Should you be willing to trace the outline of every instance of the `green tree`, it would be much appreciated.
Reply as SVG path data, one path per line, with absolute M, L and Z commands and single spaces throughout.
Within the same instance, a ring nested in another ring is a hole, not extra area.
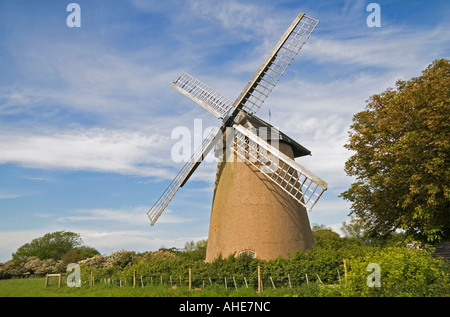
M 368 234 L 365 222 L 358 218 L 353 217 L 347 222 L 343 222 L 341 229 L 344 234 L 345 238 L 350 239 L 355 239 L 367 245 L 374 246 L 405 246 L 409 242 L 413 241 L 402 232 L 392 232 L 388 235 L 383 237 L 375 236 Z
M 87 259 L 100 254 L 99 251 L 91 247 L 83 246 L 78 248 L 77 248 L 69 250 L 69 251 L 62 255 L 61 259 L 65 264 L 74 263 L 78 263 L 79 261 Z
M 207 240 L 200 240 L 196 242 L 192 241 L 188 242 L 186 242 L 183 251 L 183 257 L 187 259 L 194 260 L 204 260 L 206 257 Z
M 341 196 L 352 203 L 352 214 L 361 219 L 370 234 L 385 236 L 399 228 L 405 230 L 406 234 L 422 241 L 432 242 L 450 239 L 450 169 L 449 165 L 450 143 L 450 60 L 441 59 L 433 62 L 420 76 L 407 81 L 398 80 L 396 84 L 397 90 L 391 88 L 380 94 L 371 96 L 364 111 L 360 112 L 354 116 L 348 142 L 344 147 L 356 153 L 346 161 L 345 170 L 348 175 L 356 177 L 356 181 Z
M 365 242 L 365 238 L 364 238 L 366 227 L 365 229 L 365 224 L 362 220 L 358 218 L 352 217 L 349 222 L 343 222 L 341 229 L 344 234 L 346 237 L 355 238 L 364 242 Z
M 16 252 L 12 254 L 12 259 L 15 263 L 26 259 L 27 257 L 34 256 L 42 260 L 45 259 L 53 259 L 56 261 L 61 260 L 61 257 L 69 251 L 82 246 L 83 244 L 79 234 L 71 232 L 59 231 L 58 232 L 48 233 L 41 237 L 34 239 L 29 243 L 27 243 L 18 248 Z
M 328 228 L 324 225 L 318 225 L 314 224 L 312 228 L 312 232 L 314 240 L 315 248 L 332 249 L 336 249 L 341 247 L 341 239 L 338 233 L 334 232 L 331 228 Z

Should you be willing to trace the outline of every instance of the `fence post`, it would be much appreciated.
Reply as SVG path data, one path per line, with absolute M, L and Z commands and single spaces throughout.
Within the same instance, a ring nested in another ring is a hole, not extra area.
M 272 277 L 270 275 L 270 279 L 273 287 L 275 290 L 276 288 L 273 281 Z
M 189 291 L 191 291 L 192 285 L 192 272 L 190 267 L 189 269 Z
M 136 282 L 136 270 L 134 270 L 133 273 L 133 288 L 135 288 Z
M 261 273 L 260 266 L 259 264 L 257 268 L 258 280 L 258 288 L 257 293 L 260 293 L 261 291 Z
M 49 277 L 56 277 L 57 275 L 58 279 L 58 288 L 62 287 L 61 286 L 62 277 L 62 273 L 52 273 L 54 274 L 47 273 L 46 276 L 45 283 L 45 287 L 46 289 L 48 285 L 48 281 Z
M 318 279 L 318 280 L 322 285 L 323 283 L 320 278 L 318 274 L 316 272 L 316 275 Z

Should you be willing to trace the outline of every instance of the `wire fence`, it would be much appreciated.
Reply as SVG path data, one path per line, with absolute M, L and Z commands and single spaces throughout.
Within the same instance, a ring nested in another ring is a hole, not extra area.
M 184 274 L 171 274 L 171 272 L 158 273 L 140 272 L 136 270 L 123 271 L 119 274 L 109 277 L 100 275 L 96 277 L 91 270 L 89 275 L 85 273 L 83 277 L 83 284 L 91 286 L 98 284 L 104 284 L 112 286 L 125 287 L 141 287 L 164 286 L 171 288 L 186 287 L 190 289 L 202 290 L 211 287 L 222 287 L 228 290 L 243 288 L 248 288 L 260 291 L 267 289 L 288 288 L 295 288 L 307 284 L 325 285 L 346 283 L 347 275 L 347 268 L 344 260 L 342 265 L 334 267 L 326 271 L 316 272 L 312 270 L 308 273 L 283 271 L 279 269 L 275 270 L 266 269 L 259 266 L 251 270 L 247 270 L 246 275 L 241 272 L 218 274 L 208 274 L 204 272 L 197 272 L 190 268 L 185 270 Z

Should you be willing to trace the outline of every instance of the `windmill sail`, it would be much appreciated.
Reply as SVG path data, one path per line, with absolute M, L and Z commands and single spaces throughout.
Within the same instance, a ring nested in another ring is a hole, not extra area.
M 204 140 L 202 144 L 191 157 L 191 158 L 183 167 L 155 203 L 147 213 L 152 226 L 156 222 L 159 217 L 180 187 L 182 187 L 213 147 L 217 141 L 217 139 L 222 137 L 221 129 L 213 129 L 210 133 Z
M 250 130 L 240 125 L 234 127 L 234 140 L 231 147 L 240 161 L 246 161 L 250 163 L 301 204 L 311 211 L 322 194 L 327 188 L 327 183 L 262 139 Z
M 204 108 L 217 118 L 222 119 L 225 117 L 232 108 L 232 101 L 215 90 L 187 73 L 183 73 L 171 86 Z
M 283 35 L 277 44 L 246 86 L 233 105 L 236 110 L 232 115 L 236 114 L 238 110 L 242 108 L 250 114 L 254 114 L 258 110 L 274 87 L 291 63 L 313 31 L 319 22 L 319 20 L 309 17 L 302 13 L 297 16 L 297 17 Z

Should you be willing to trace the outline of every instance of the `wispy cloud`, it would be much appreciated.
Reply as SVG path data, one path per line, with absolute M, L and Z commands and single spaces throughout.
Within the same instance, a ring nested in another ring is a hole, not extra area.
M 45 80 L 29 83 L 24 79 L 22 84 L 11 85 L 0 90 L 0 114 L 4 115 L 22 113 L 27 113 L 35 108 L 44 109 L 44 114 L 66 108 L 76 112 L 87 113 L 117 119 L 121 117 L 136 118 L 143 115 L 148 118 L 153 114 L 158 114 L 158 108 L 161 104 L 159 100 L 162 90 L 166 95 L 165 100 L 170 99 L 170 84 L 181 71 L 172 71 L 161 72 L 153 68 L 151 64 L 144 65 L 138 60 L 128 59 L 120 56 L 105 52 L 106 48 L 95 48 L 88 46 L 83 50 L 76 46 L 66 45 L 62 47 L 55 47 L 51 50 L 45 47 L 40 47 L 41 52 L 31 49 L 26 51 L 28 56 L 22 56 L 22 59 L 32 60 L 36 58 L 36 65 L 40 65 L 37 56 L 47 56 L 48 60 L 45 65 L 32 67 L 42 67 L 44 72 L 48 73 Z M 19 67 L 25 73 L 28 68 L 24 65 Z M 35 113 L 42 117 L 42 113 Z
M 22 177 L 22 179 L 24 179 L 39 182 L 54 183 L 58 182 L 58 180 L 53 178 L 45 177 Z
M 136 206 L 132 207 L 126 207 L 118 209 L 109 209 L 99 208 L 78 210 L 72 213 L 74 215 L 59 217 L 55 220 L 58 222 L 68 222 L 74 224 L 78 222 L 88 222 L 99 227 L 100 227 L 107 223 L 118 223 L 122 225 L 133 226 L 141 226 L 144 224 L 149 224 L 149 220 L 146 213 L 150 208 L 152 206 Z M 166 209 L 158 221 L 159 224 L 174 224 L 190 222 L 192 219 L 179 216 L 173 214 L 171 209 Z
M 430 52 L 433 58 L 437 58 L 445 56 L 448 51 L 443 44 L 450 40 L 450 36 L 447 32 L 443 32 L 442 27 L 438 26 L 430 30 L 415 30 L 413 33 L 411 30 L 393 29 L 384 30 L 370 36 L 363 34 L 357 37 L 353 35 L 352 37 L 330 38 L 325 37 L 319 38 L 311 42 L 311 45 L 305 46 L 305 53 L 308 58 L 314 59 L 322 63 L 338 63 L 344 66 L 352 65 L 366 67 L 375 67 L 382 68 L 389 71 L 410 71 L 412 65 L 417 65 L 422 68 L 431 62 L 430 57 Z
M 9 191 L 3 190 L 0 189 L 0 199 L 13 199 L 18 198 L 22 196 L 21 194 L 14 193 Z
M 28 167 L 58 169 L 87 170 L 156 177 L 167 178 L 171 173 L 163 168 L 170 165 L 170 161 L 164 159 L 161 153 L 170 151 L 167 147 L 169 141 L 167 136 L 157 134 L 147 135 L 135 132 L 116 130 L 97 129 L 84 129 L 73 131 L 59 131 L 49 134 L 34 134 L 18 132 L 4 131 L 0 134 L 0 163 L 13 163 Z
M 78 222 L 90 222 L 95 224 L 116 222 L 129 225 L 139 225 L 143 224 L 147 219 L 145 214 L 149 207 L 143 206 L 139 206 L 135 207 L 118 209 L 105 209 L 99 208 L 78 210 L 72 213 L 76 215 L 70 216 L 58 217 L 56 220 L 59 222 L 69 222 L 73 223 Z
M 108 254 L 121 249 L 132 250 L 140 252 L 158 250 L 161 246 L 182 248 L 186 242 L 192 240 L 193 238 L 180 233 L 180 227 L 194 220 L 186 216 L 174 215 L 170 209 L 166 209 L 158 220 L 158 226 L 154 227 L 150 227 L 150 223 L 146 213 L 150 207 L 148 206 L 136 206 L 116 209 L 109 209 L 99 208 L 78 210 L 73 213 L 75 215 L 62 217 L 56 219 L 56 224 L 64 224 L 64 228 L 73 228 L 72 231 L 80 233 L 85 244 L 96 247 L 101 253 Z M 171 226 L 172 230 L 163 230 L 167 226 Z

